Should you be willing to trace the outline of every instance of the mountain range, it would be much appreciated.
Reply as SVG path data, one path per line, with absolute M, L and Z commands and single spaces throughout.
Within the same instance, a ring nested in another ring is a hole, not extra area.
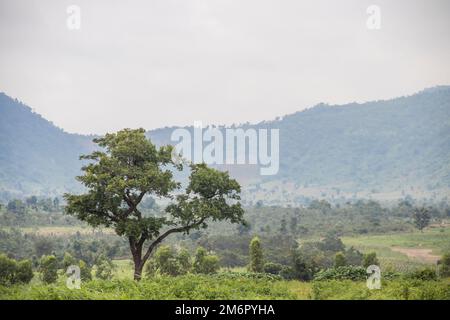
M 450 86 L 436 86 L 408 96 L 393 99 L 341 105 L 322 104 L 270 121 L 253 124 L 235 125 L 244 129 L 279 129 L 280 140 L 279 173 L 273 176 L 260 176 L 255 166 L 235 165 L 218 167 L 228 170 L 246 186 L 245 193 L 248 201 L 255 201 L 259 198 L 292 201 L 304 195 L 340 197 L 358 194 L 371 195 L 394 195 L 398 197 L 410 194 L 417 196 L 446 196 L 450 188 Z M 78 156 L 94 150 L 93 136 L 68 133 L 36 113 L 28 106 L 0 92 L 0 200 L 33 194 L 40 195 L 59 195 L 64 192 L 80 190 L 80 186 L 74 177 L 80 173 L 81 163 Z M 148 131 L 148 136 L 158 145 L 171 143 L 170 136 L 176 126 Z

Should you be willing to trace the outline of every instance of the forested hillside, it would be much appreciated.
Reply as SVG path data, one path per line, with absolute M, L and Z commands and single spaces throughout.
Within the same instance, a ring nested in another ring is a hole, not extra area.
M 74 179 L 82 165 L 78 159 L 81 153 L 86 153 L 91 147 L 91 137 L 67 133 L 32 111 L 32 109 L 0 92 L 0 190 L 4 197 L 9 194 L 13 195 L 30 194 L 59 194 L 68 190 L 74 190 L 78 187 Z
M 252 175 L 250 181 L 258 187 L 259 182 L 275 181 L 277 184 L 291 182 L 299 188 L 323 186 L 355 192 L 362 190 L 376 190 L 380 192 L 391 189 L 416 188 L 431 190 L 444 190 L 450 187 L 450 86 L 440 86 L 405 97 L 382 101 L 375 101 L 362 104 L 353 103 L 341 106 L 321 104 L 306 110 L 289 115 L 284 118 L 252 125 L 246 123 L 242 128 L 276 128 L 280 130 L 280 169 L 277 175 L 264 177 Z M 78 188 L 74 178 L 80 167 L 79 155 L 90 150 L 92 137 L 67 133 L 35 113 L 27 106 L 0 93 L 0 190 L 4 194 L 56 194 Z M 171 143 L 170 136 L 175 127 L 168 127 L 147 132 L 156 144 Z M 240 171 L 234 166 L 232 173 L 239 178 L 248 179 L 249 170 Z

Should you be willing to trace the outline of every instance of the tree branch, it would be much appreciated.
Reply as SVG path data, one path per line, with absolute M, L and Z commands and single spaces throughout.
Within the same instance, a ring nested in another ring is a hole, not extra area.
M 194 227 L 198 226 L 203 223 L 206 219 L 206 217 L 201 218 L 198 222 L 196 222 L 186 226 L 173 228 L 168 230 L 157 238 L 156 240 L 152 242 L 142 260 L 145 263 L 156 246 L 160 243 L 168 236 L 173 233 L 181 232 L 189 230 Z

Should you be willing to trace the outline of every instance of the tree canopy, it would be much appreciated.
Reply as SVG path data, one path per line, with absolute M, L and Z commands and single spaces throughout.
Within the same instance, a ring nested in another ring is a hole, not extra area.
M 227 220 L 232 223 L 244 223 L 240 199 L 240 186 L 236 180 L 230 178 L 228 173 L 210 168 L 204 164 L 190 164 L 190 175 L 187 187 L 181 192 L 181 184 L 173 180 L 173 170 L 182 170 L 182 164 L 177 164 L 172 161 L 173 146 L 163 146 L 158 148 L 146 138 L 144 129 L 125 129 L 94 140 L 103 150 L 79 157 L 90 162 L 82 168 L 84 174 L 76 178 L 88 189 L 86 193 L 78 195 L 66 193 L 65 198 L 67 202 L 66 213 L 73 215 L 94 227 L 101 226 L 113 228 L 117 234 L 128 239 L 135 266 L 135 279 L 139 280 L 145 263 L 157 245 L 169 235 L 176 232 L 187 233 L 193 229 L 206 228 L 208 219 L 215 221 L 220 220 Z M 144 215 L 138 206 L 146 195 L 167 198 L 173 200 L 165 209 L 164 215 Z M 144 245 L 147 240 L 153 241 L 143 253 Z

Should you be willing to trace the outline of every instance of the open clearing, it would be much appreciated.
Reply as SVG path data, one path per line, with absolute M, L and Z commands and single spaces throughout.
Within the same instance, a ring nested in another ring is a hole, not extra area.
M 73 235 L 77 233 L 84 234 L 84 235 L 100 233 L 107 234 L 114 234 L 113 230 L 102 228 L 104 229 L 95 229 L 91 227 L 71 226 L 41 226 L 37 227 L 29 227 L 21 228 L 21 231 L 28 234 L 32 234 L 32 233 L 43 236 L 56 236 Z
M 421 262 L 425 262 L 427 263 L 434 264 L 439 260 L 440 256 L 434 255 L 431 253 L 433 249 L 428 249 L 408 248 L 396 247 L 392 247 L 391 250 L 402 253 L 406 255 L 410 258 L 418 260 Z
M 376 252 L 382 268 L 392 268 L 401 271 L 405 271 L 433 264 L 435 264 L 441 255 L 446 252 L 450 252 L 450 227 L 446 227 L 436 228 L 428 228 L 422 232 L 418 231 L 406 233 L 345 237 L 341 238 L 347 247 L 352 246 L 363 252 Z

